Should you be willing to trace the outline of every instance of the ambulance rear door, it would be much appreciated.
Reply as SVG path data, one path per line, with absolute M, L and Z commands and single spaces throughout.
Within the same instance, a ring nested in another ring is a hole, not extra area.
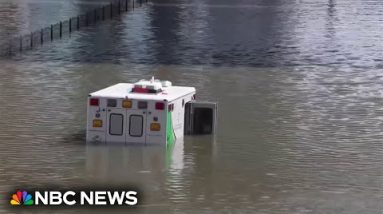
M 145 144 L 146 140 L 146 124 L 148 108 L 148 102 L 146 101 L 142 101 L 138 100 L 140 101 L 134 101 L 134 108 L 130 109 L 127 110 L 127 120 L 126 143 L 134 143 Z
M 217 110 L 217 103 L 204 101 L 197 101 L 193 100 L 185 104 L 185 124 L 184 133 L 190 135 L 204 135 L 213 134 L 216 132 Z
M 122 100 L 118 99 L 107 99 L 107 120 L 106 141 L 112 143 L 116 143 L 125 144 L 126 136 L 126 109 L 122 108 L 121 105 Z

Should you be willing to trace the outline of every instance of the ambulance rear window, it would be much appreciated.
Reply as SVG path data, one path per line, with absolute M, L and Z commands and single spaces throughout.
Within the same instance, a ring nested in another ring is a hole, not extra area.
M 113 114 L 110 114 L 109 132 L 110 135 L 122 135 L 123 133 L 123 115 L 121 114 L 117 114 L 111 113 Z
M 141 115 L 131 115 L 129 121 L 129 135 L 135 137 L 141 137 L 143 134 L 143 116 Z

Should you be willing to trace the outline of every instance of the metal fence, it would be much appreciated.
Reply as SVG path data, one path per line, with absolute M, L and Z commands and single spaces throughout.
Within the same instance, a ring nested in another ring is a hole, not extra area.
M 46 43 L 52 42 L 60 39 L 71 34 L 72 32 L 77 31 L 83 28 L 105 20 L 110 19 L 123 13 L 132 10 L 136 7 L 148 2 L 148 0 L 114 0 L 109 4 L 89 11 L 84 14 L 69 18 L 68 20 L 61 21 L 57 23 L 33 32 L 29 34 L 12 37 L 5 43 L 0 45 L 0 56 L 6 57 L 7 56 L 12 56 L 19 53 L 36 48 Z

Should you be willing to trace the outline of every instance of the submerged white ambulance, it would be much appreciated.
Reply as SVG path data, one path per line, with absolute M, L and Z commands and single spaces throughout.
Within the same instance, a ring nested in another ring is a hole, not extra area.
M 156 80 L 153 78 L 150 80 L 142 80 L 133 84 L 127 83 L 120 83 L 98 91 L 89 94 L 87 109 L 87 128 L 86 139 L 88 143 L 94 143 L 143 144 L 162 144 L 166 145 L 173 144 L 176 139 L 182 138 L 184 134 L 214 134 L 215 130 L 217 104 L 210 102 L 199 102 L 195 101 L 195 95 L 196 91 L 194 87 L 172 86 L 172 82 Z

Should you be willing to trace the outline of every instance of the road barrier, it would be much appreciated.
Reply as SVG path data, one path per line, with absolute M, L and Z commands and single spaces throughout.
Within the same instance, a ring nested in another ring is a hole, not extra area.
M 8 41 L 0 45 L 0 56 L 7 57 L 30 50 L 32 50 L 47 43 L 62 39 L 63 37 L 68 36 L 75 31 L 78 31 L 84 28 L 105 20 L 114 18 L 124 13 L 132 10 L 136 7 L 148 2 L 148 0 L 114 0 L 108 4 L 89 11 L 81 15 L 76 16 L 41 29 L 28 34 L 11 37 Z

